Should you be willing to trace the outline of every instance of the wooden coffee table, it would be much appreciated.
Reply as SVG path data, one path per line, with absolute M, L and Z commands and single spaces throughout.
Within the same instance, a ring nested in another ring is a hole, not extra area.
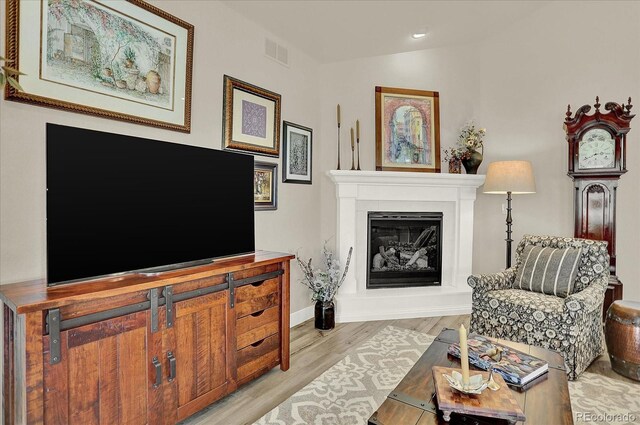
M 460 367 L 460 360 L 446 353 L 449 345 L 458 341 L 458 331 L 445 328 L 399 384 L 368 421 L 368 425 L 416 425 L 472 423 L 477 424 L 507 424 L 507 421 L 489 418 L 465 417 L 452 413 L 450 422 L 445 422 L 441 411 L 437 409 L 432 370 L 432 366 Z M 562 357 L 559 353 L 541 348 L 503 340 L 496 340 L 500 343 L 545 360 L 550 364 L 548 373 L 530 383 L 524 391 L 512 389 L 514 396 L 523 410 L 527 419 L 525 424 L 552 424 L 556 425 L 573 424 L 573 420 L 566 374 Z

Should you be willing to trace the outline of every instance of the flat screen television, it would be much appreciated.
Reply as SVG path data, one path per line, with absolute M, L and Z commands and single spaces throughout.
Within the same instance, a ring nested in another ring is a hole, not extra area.
M 188 266 L 218 258 L 254 252 L 253 157 L 236 153 L 57 125 L 47 123 L 47 279 L 49 286 L 124 272 L 158 270 Z

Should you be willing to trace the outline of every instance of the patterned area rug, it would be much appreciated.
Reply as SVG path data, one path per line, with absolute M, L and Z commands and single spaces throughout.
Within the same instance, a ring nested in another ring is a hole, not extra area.
M 365 425 L 369 417 L 406 374 L 435 338 L 418 332 L 392 326 L 388 326 L 356 349 L 317 378 L 257 421 L 254 425 Z M 569 383 L 573 411 L 576 424 L 583 422 L 593 424 L 627 424 L 640 423 L 640 385 L 629 384 L 591 373 L 583 373 L 578 381 Z

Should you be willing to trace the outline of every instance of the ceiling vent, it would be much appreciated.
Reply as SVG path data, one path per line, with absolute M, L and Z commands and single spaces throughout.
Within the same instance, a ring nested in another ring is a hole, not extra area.
M 288 49 L 280 45 L 274 41 L 266 37 L 265 42 L 265 55 L 270 58 L 285 66 L 289 67 L 288 54 Z

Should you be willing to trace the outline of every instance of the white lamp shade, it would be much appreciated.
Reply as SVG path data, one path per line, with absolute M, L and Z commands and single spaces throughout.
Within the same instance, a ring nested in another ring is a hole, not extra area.
M 530 194 L 536 192 L 535 182 L 531 164 L 529 161 L 503 161 L 493 162 L 489 164 L 483 189 L 483 193 L 494 194 L 505 194 L 510 191 L 513 194 Z

